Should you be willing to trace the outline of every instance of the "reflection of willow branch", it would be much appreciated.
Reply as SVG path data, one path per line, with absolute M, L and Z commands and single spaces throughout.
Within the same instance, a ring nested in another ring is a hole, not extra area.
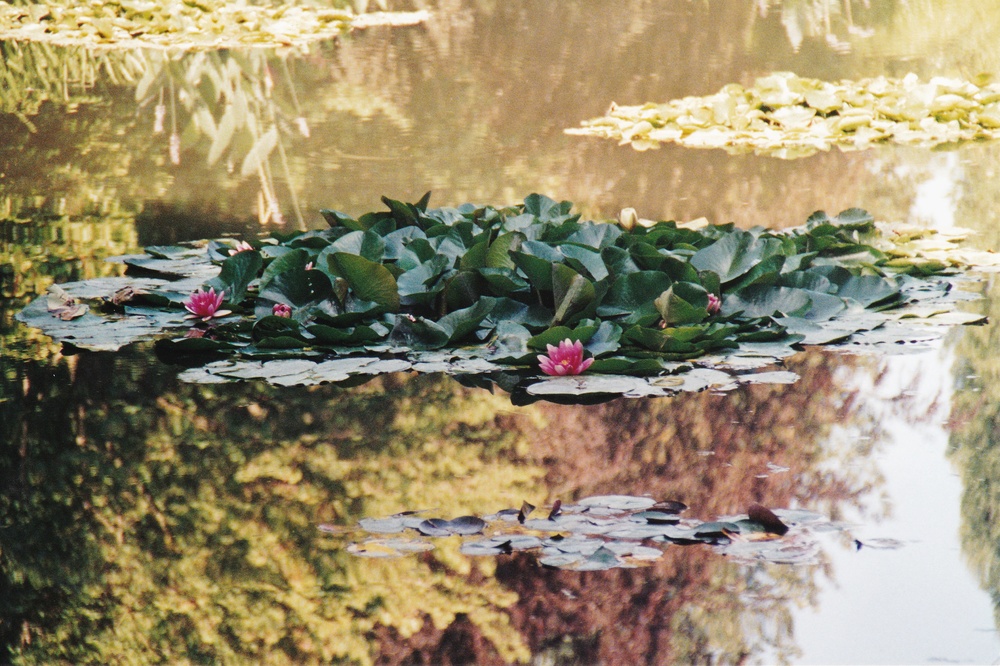
M 59 102 L 67 105 L 98 102 L 100 97 L 88 95 L 96 85 L 98 71 L 103 70 L 112 82 L 136 80 L 142 71 L 137 59 L 105 54 L 94 54 L 82 48 L 65 49 L 49 45 L 6 41 L 0 43 L 0 87 L 5 92 L 0 97 L 0 113 L 11 113 L 20 119 L 32 133 L 37 131 L 30 117 L 37 115 L 42 104 L 47 101 Z
M 334 147 L 329 150 L 336 156 L 345 159 L 364 161 L 389 162 L 397 160 L 399 158 L 394 157 L 370 155 L 359 155 L 346 153 Z

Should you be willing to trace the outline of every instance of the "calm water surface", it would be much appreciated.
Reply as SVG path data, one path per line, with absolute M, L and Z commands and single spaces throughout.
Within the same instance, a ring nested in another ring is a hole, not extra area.
M 781 69 L 830 80 L 909 73 L 967 78 L 1000 74 L 1000 9 L 986 1 L 585 2 L 439 0 L 426 26 L 358 33 L 303 54 L 227 52 L 169 58 L 157 53 L 105 54 L 4 43 L 0 108 L 0 663 L 605 663 L 993 663 L 1000 658 L 997 613 L 1000 593 L 1000 441 L 996 323 L 956 331 L 926 350 L 887 357 L 808 352 L 789 360 L 800 382 L 650 401 L 620 400 L 597 406 L 511 405 L 509 399 L 434 376 L 382 377 L 360 387 L 279 388 L 251 383 L 209 387 L 184 384 L 146 348 L 73 356 L 12 317 L 49 284 L 115 273 L 104 257 L 183 239 L 323 226 L 317 210 L 328 206 L 355 214 L 378 208 L 380 195 L 413 200 L 432 189 L 432 205 L 517 202 L 533 191 L 572 201 L 588 216 L 611 217 L 631 205 L 644 217 L 784 227 L 799 224 L 815 209 L 866 208 L 882 219 L 974 228 L 981 247 L 1000 248 L 999 145 L 981 144 L 950 151 L 887 148 L 790 160 L 668 147 L 647 153 L 562 133 L 609 107 L 704 94 Z M 701 520 L 742 512 L 752 503 L 820 512 L 841 527 L 823 534 L 814 564 L 737 563 L 703 546 L 670 548 L 652 567 L 587 573 L 542 569 L 531 554 L 469 559 L 447 538 L 430 554 L 390 560 L 359 559 L 345 552 L 345 539 L 316 529 L 410 509 L 431 509 L 445 517 L 603 494 L 645 494 L 684 501 Z M 995 316 L 1000 297 L 988 280 L 974 308 Z

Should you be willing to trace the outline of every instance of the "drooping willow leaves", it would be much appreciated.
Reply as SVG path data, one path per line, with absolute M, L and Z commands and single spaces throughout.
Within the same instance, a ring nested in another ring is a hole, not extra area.
M 722 148 L 732 153 L 752 152 L 783 158 L 803 157 L 836 146 L 844 150 L 857 150 L 888 142 L 927 146 L 997 138 L 1000 134 L 1000 85 L 992 83 L 981 86 L 968 81 L 938 77 L 923 82 L 912 74 L 900 79 L 882 77 L 853 81 L 828 82 L 783 72 L 758 79 L 750 89 L 737 84 L 726 85 L 716 94 L 634 106 L 612 106 L 605 116 L 583 122 L 582 127 L 567 129 L 566 133 L 611 138 L 642 151 L 672 142 L 694 148 Z
M 564 339 L 579 340 L 595 360 L 586 377 L 565 377 L 526 386 L 530 395 L 588 394 L 659 395 L 766 379 L 739 371 L 754 370 L 792 352 L 792 345 L 872 340 L 882 335 L 894 342 L 926 339 L 930 327 L 899 328 L 900 317 L 926 318 L 948 312 L 949 324 L 979 320 L 952 312 L 959 294 L 942 275 L 959 267 L 993 260 L 958 251 L 954 237 L 911 229 L 891 231 L 859 208 L 832 217 L 818 211 L 801 227 L 785 231 L 741 230 L 731 224 L 695 226 L 666 222 L 636 224 L 583 221 L 564 203 L 534 193 L 514 207 L 474 206 L 428 208 L 429 193 L 416 204 L 382 198 L 389 210 L 353 217 L 334 210 L 321 211 L 330 228 L 315 231 L 280 233 L 238 246 L 230 240 L 145 248 L 147 253 L 119 258 L 128 268 L 126 277 L 62 285 L 73 299 L 99 301 L 99 307 L 67 321 L 51 311 L 49 298 L 39 298 L 18 316 L 74 347 L 110 351 L 137 339 L 156 337 L 159 355 L 203 366 L 186 374 L 196 382 L 262 378 L 281 384 L 308 384 L 410 369 L 468 375 L 494 372 L 505 389 L 538 375 L 536 355 Z M 224 291 L 226 316 L 185 321 L 183 305 L 195 289 Z M 712 360 L 692 374 L 691 358 Z M 770 372 L 767 381 L 788 381 L 787 373 Z

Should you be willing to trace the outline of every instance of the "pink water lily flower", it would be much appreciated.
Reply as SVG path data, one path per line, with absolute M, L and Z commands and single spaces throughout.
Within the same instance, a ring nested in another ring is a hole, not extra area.
M 583 345 L 579 340 L 575 342 L 568 338 L 560 342 L 558 346 L 547 345 L 548 355 L 537 355 L 541 371 L 546 374 L 556 376 L 577 375 L 587 370 L 593 362 L 593 358 L 583 359 Z
M 206 293 L 199 287 L 183 304 L 190 314 L 186 315 L 184 319 L 198 319 L 206 322 L 213 318 L 222 317 L 232 313 L 231 311 L 219 309 L 223 301 L 225 294 L 224 290 L 217 294 L 212 287 Z
M 242 240 L 237 242 L 236 246 L 228 251 L 229 255 L 232 256 L 245 251 L 250 251 L 254 250 L 253 246 L 247 242 Z
M 720 311 L 721 307 L 721 299 L 714 294 L 709 293 L 708 296 L 708 303 L 706 307 L 707 311 L 709 315 L 715 315 Z
M 272 308 L 272 315 L 279 317 L 286 318 L 290 318 L 292 313 L 292 309 L 289 305 L 282 303 L 275 303 Z

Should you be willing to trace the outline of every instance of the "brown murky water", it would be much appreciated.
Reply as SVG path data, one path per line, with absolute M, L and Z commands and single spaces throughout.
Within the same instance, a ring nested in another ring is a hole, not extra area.
M 432 189 L 432 204 L 515 203 L 532 191 L 571 201 L 587 216 L 612 217 L 629 205 L 645 217 L 785 227 L 802 223 L 813 210 L 861 206 L 882 219 L 974 228 L 979 246 L 1000 248 L 995 143 L 944 151 L 886 147 L 862 152 L 833 151 L 797 161 L 671 147 L 645 152 L 562 133 L 609 107 L 709 93 L 781 69 L 832 80 L 884 74 L 963 77 L 1000 73 L 1000 9 L 985 1 L 579 2 L 439 0 L 426 26 L 363 31 L 303 54 L 226 52 L 169 58 L 157 53 L 107 54 L 6 43 L 0 68 L 0 285 L 0 641 L 12 663 L 538 663 L 855 663 L 994 662 L 1000 655 L 995 602 L 1000 594 L 998 411 L 994 324 L 957 331 L 928 351 L 882 357 L 806 352 L 789 361 L 800 382 L 657 400 L 620 400 L 597 406 L 512 406 L 507 398 L 436 376 L 386 376 L 359 387 L 279 388 L 255 384 L 200 386 L 184 384 L 147 349 L 67 356 L 47 338 L 12 321 L 16 312 L 51 283 L 113 273 L 102 258 L 151 244 L 276 228 L 321 227 L 320 207 L 358 213 L 379 208 L 380 195 L 413 200 Z M 410 509 L 430 509 L 445 517 L 603 494 L 646 494 L 685 502 L 701 521 L 744 511 L 752 503 L 818 512 L 839 526 L 812 534 L 819 547 L 811 563 L 792 566 L 723 557 L 708 546 L 671 547 L 650 566 L 591 573 L 541 568 L 532 554 L 469 558 L 449 536 L 431 552 L 395 559 L 362 559 L 345 552 L 345 540 L 316 529 Z M 997 299 L 986 281 L 978 307 L 992 314 Z

